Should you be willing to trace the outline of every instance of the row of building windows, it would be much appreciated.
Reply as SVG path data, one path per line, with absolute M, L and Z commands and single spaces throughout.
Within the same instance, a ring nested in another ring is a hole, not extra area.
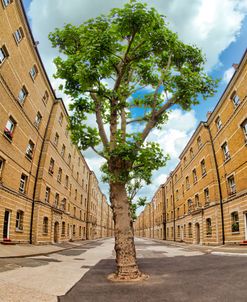
M 239 233 L 240 228 L 239 225 L 239 216 L 237 211 L 235 211 L 231 213 L 231 232 L 234 233 Z M 212 235 L 212 220 L 211 218 L 207 218 L 206 221 L 206 233 L 207 237 L 211 237 Z M 192 238 L 192 223 L 188 223 L 188 237 L 191 238 Z M 181 226 L 177 226 L 177 237 L 180 238 L 181 234 L 180 235 Z M 186 225 L 184 223 L 183 228 L 183 236 L 186 237 L 187 237 L 186 229 Z M 169 228 L 167 228 L 167 234 L 168 238 L 170 236 L 169 232 Z M 173 236 L 173 226 L 171 229 L 171 236 Z

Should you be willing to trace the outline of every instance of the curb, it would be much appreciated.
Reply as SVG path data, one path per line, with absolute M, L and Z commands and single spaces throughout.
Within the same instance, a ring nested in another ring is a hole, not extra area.
M 67 250 L 73 249 L 77 247 L 83 246 L 89 243 L 111 238 L 112 237 L 108 237 L 106 238 L 101 238 L 92 240 L 84 241 L 79 245 L 76 245 L 72 247 L 62 248 L 52 251 L 47 252 L 43 252 L 32 254 L 21 255 L 9 256 L 0 256 L 0 260 L 3 259 L 23 258 L 31 257 L 35 257 L 45 255 L 43 256 L 56 253 Z
M 212 255 L 225 256 L 234 256 L 247 257 L 247 253 L 239 253 L 223 252 L 211 252 Z

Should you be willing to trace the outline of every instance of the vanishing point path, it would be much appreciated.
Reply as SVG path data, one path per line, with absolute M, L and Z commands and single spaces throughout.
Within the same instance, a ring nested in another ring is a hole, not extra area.
M 8 259 L 0 259 L 0 302 L 31 302 L 46 301 L 51 302 L 55 301 L 68 302 L 102 302 L 107 301 L 128 302 L 155 301 L 184 302 L 213 301 L 232 302 L 247 301 L 247 254 L 231 256 L 209 254 L 207 249 L 188 246 L 176 246 L 152 240 L 137 238 L 136 243 L 139 264 L 142 271 L 150 275 L 149 280 L 139 283 L 111 283 L 105 277 L 114 270 L 114 243 L 113 239 L 100 240 L 48 255 Z

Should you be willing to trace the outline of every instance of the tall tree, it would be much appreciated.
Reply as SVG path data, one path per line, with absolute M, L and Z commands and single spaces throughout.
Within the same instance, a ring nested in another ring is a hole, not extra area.
M 90 147 L 99 155 L 106 159 L 106 164 L 101 168 L 105 175 L 103 180 L 108 181 L 110 189 L 110 201 L 112 206 L 115 229 L 115 244 L 117 271 L 111 277 L 116 280 L 132 280 L 142 278 L 143 274 L 139 270 L 137 265 L 133 231 L 131 199 L 128 194 L 140 180 L 150 184 L 152 172 L 165 164 L 168 158 L 157 144 L 146 140 L 152 129 L 158 128 L 167 121 L 169 109 L 173 106 L 178 106 L 185 110 L 189 110 L 191 105 L 198 104 L 197 98 L 199 94 L 205 98 L 213 94 L 217 83 L 209 77 L 203 70 L 205 61 L 200 49 L 194 46 L 188 45 L 179 40 L 177 34 L 168 29 L 164 16 L 140 1 L 131 1 L 122 8 L 113 10 L 107 15 L 103 15 L 85 22 L 78 26 L 68 24 L 62 29 L 56 29 L 49 37 L 52 42 L 53 47 L 57 47 L 64 56 L 55 59 L 57 70 L 56 77 L 65 80 L 64 92 L 71 97 L 71 105 L 72 115 L 70 119 L 70 127 L 73 141 L 83 150 Z M 87 124 L 87 117 L 95 113 L 96 122 L 94 126 Z M 145 94 L 147 86 L 151 92 Z

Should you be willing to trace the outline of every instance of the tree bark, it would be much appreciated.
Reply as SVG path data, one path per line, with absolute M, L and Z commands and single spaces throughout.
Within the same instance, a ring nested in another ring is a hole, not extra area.
M 115 239 L 115 244 L 116 258 L 117 270 L 115 274 L 110 275 L 110 279 L 114 281 L 127 281 L 138 280 L 142 278 L 143 274 L 139 270 L 136 259 L 136 253 L 134 241 L 134 234 L 129 202 L 127 196 L 126 188 L 124 183 L 116 182 L 110 182 L 110 198 L 113 210 L 114 227 Z

